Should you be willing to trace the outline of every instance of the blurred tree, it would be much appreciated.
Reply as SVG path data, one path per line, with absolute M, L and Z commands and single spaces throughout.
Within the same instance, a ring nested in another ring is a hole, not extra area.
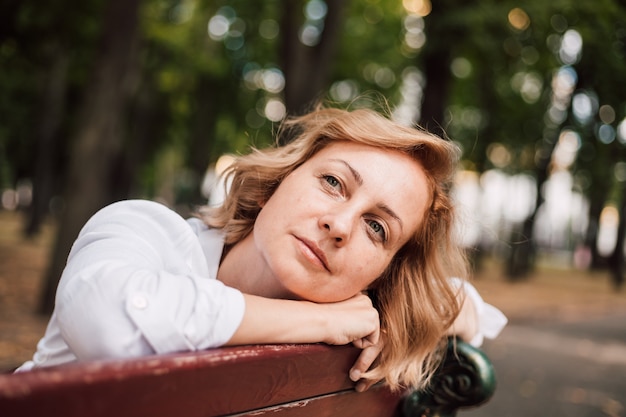
M 345 0 L 312 1 L 308 0 L 282 0 L 283 13 L 280 22 L 281 39 L 280 46 L 280 64 L 285 77 L 285 86 L 284 97 L 287 114 L 300 114 L 306 111 L 323 93 L 328 87 L 330 81 L 329 77 L 332 69 L 341 29 L 345 20 L 344 16 Z
M 530 17 L 513 2 L 492 2 L 468 3 L 450 0 L 434 3 L 430 14 L 425 18 L 427 39 L 423 52 L 417 59 L 425 73 L 425 85 L 420 124 L 440 133 L 447 133 L 464 147 L 465 165 L 481 174 L 492 167 L 513 173 L 534 169 L 534 165 L 528 163 L 526 156 L 529 143 L 541 136 L 542 123 L 532 121 L 541 119 L 545 108 L 540 100 L 542 86 L 538 87 L 532 96 L 523 94 L 514 87 L 515 79 L 525 78 L 542 85 L 542 73 L 549 73 L 554 61 L 541 45 L 545 40 L 545 23 L 538 19 L 531 21 Z M 531 216 L 510 239 L 507 274 L 511 276 L 523 275 L 529 268 L 532 257 L 531 235 L 534 217 Z M 495 164 L 487 157 L 493 144 L 507 150 L 511 157 L 505 164 Z M 538 182 L 543 182 L 544 165 L 537 170 Z M 519 13 L 519 22 L 511 23 L 511 13 Z M 473 255 L 478 256 L 480 248 L 476 248 Z
M 305 0 L 231 1 L 157 0 L 143 3 L 139 10 L 125 16 L 140 23 L 119 28 L 128 31 L 125 42 L 105 34 L 120 30 L 102 19 L 103 0 L 91 0 L 76 6 L 60 0 L 44 3 L 3 1 L 0 18 L 0 108 L 6 120 L 0 127 L 0 185 L 13 188 L 19 179 L 32 178 L 35 197 L 27 230 L 32 234 L 64 179 L 73 178 L 68 186 L 81 193 L 66 194 L 64 220 L 75 219 L 75 225 L 61 228 L 66 243 L 57 245 L 50 285 L 54 285 L 68 248 L 86 214 L 109 201 L 134 196 L 161 197 L 182 211 L 207 199 L 198 188 L 207 168 L 224 152 L 236 152 L 271 141 L 273 126 L 287 114 L 299 114 L 318 99 L 328 99 L 342 106 L 375 106 L 379 95 L 388 99 L 396 117 L 448 135 L 462 145 L 465 167 L 481 173 L 495 168 L 510 175 L 531 174 L 537 185 L 535 212 L 516 227 L 510 248 L 508 273 L 520 277 L 532 267 L 535 219 L 543 204 L 542 186 L 554 169 L 553 152 L 563 128 L 578 132 L 582 143 L 575 169 L 576 185 L 590 200 L 590 225 L 587 242 L 595 249 L 594 229 L 606 203 L 620 205 L 620 184 L 611 170 L 624 158 L 624 145 L 614 137 L 616 126 L 624 117 L 624 86 L 614 78 L 624 72 L 625 26 L 623 5 L 617 0 L 581 4 L 568 0 L 515 2 L 490 0 L 469 3 L 456 0 L 369 0 L 365 2 L 342 0 Z M 578 90 L 570 92 L 564 108 L 553 109 L 554 81 L 560 70 L 574 76 Z M 589 118 L 578 120 L 571 96 L 597 102 Z M 562 49 L 574 30 L 583 42 L 583 55 L 569 58 Z M 98 162 L 81 169 L 77 160 L 85 152 L 98 153 Z M 115 47 L 111 56 L 93 46 L 98 35 Z M 599 113 L 601 106 L 614 112 L 611 122 Z M 494 150 L 505 150 L 505 162 L 494 160 Z M 95 127 L 92 147 L 85 146 L 91 127 Z M 115 107 L 112 112 L 98 110 L 99 105 Z M 123 6 L 135 10 L 136 0 Z
M 433 1 L 431 11 L 427 16 L 425 29 L 426 41 L 424 48 L 418 57 L 425 79 L 425 85 L 423 93 L 423 100 L 419 124 L 428 130 L 442 136 L 446 134 L 445 119 L 444 115 L 450 103 L 450 92 L 453 79 L 450 69 L 454 57 L 458 52 L 460 46 L 472 30 L 472 22 L 464 19 L 465 14 L 478 6 L 474 4 L 458 0 L 445 0 L 441 1 Z
M 626 196 L 623 183 L 616 178 L 617 165 L 626 159 L 626 138 L 617 136 L 617 125 L 626 118 L 626 84 L 619 82 L 606 81 L 614 79 L 615 75 L 626 73 L 626 19 L 616 19 L 616 16 L 626 17 L 626 4 L 619 1 L 603 0 L 587 7 L 580 5 L 573 27 L 579 32 L 583 43 L 582 57 L 574 66 L 578 74 L 578 90 L 575 97 L 577 101 L 572 104 L 572 112 L 571 123 L 580 134 L 583 142 L 575 166 L 576 171 L 584 175 L 588 184 L 585 190 L 590 202 L 590 226 L 587 241 L 591 247 L 594 256 L 593 263 L 596 267 L 603 264 L 597 249 L 597 234 L 600 215 L 607 202 L 612 201 L 618 209 L 619 219 L 616 244 L 612 253 L 606 261 L 611 271 L 614 288 L 620 288 L 624 281 L 624 241 L 626 226 L 626 214 L 624 207 Z M 581 111 L 580 106 L 581 101 L 590 103 L 589 111 Z M 587 24 L 589 15 L 594 16 L 594 23 Z
M 52 254 L 52 259 L 41 304 L 41 310 L 49 314 L 54 306 L 54 298 L 57 283 L 65 264 L 65 258 L 79 231 L 90 216 L 103 206 L 111 202 L 114 191 L 118 184 L 112 182 L 117 164 L 115 162 L 121 152 L 123 131 L 123 118 L 129 95 L 129 76 L 134 74 L 135 56 L 138 39 L 138 20 L 139 0 L 112 0 L 106 4 L 102 29 L 102 36 L 90 79 L 85 90 L 84 103 L 70 157 L 65 194 L 66 207 L 60 219 L 59 227 L 62 232 L 57 235 Z
M 581 125 L 571 116 L 574 112 L 570 106 L 574 88 L 596 91 L 595 87 L 588 85 L 588 74 L 592 75 L 592 83 L 615 92 L 592 93 L 607 100 L 612 96 L 611 109 L 623 108 L 623 92 L 604 81 L 624 71 L 622 55 L 624 30 L 614 16 L 625 15 L 618 2 L 610 0 L 592 4 L 575 4 L 565 0 L 550 3 L 528 2 L 521 6 L 513 2 L 482 3 L 453 9 L 463 11 L 463 19 L 452 26 L 466 24 L 473 29 L 465 31 L 465 39 L 448 40 L 450 52 L 447 56 L 454 78 L 448 83 L 449 97 L 444 108 L 449 116 L 445 126 L 455 140 L 459 140 L 466 150 L 467 165 L 481 172 L 494 166 L 488 158 L 491 143 L 504 145 L 511 157 L 507 165 L 496 167 L 511 173 L 531 172 L 537 184 L 535 209 L 513 234 L 507 263 L 507 276 L 523 277 L 531 270 L 535 242 L 533 237 L 536 217 L 544 202 L 543 186 L 553 170 L 553 153 L 562 130 Z M 585 139 L 579 158 L 578 167 L 591 186 L 584 187 L 591 202 L 591 221 L 598 216 L 611 189 L 610 167 L 615 163 L 611 156 L 619 155 L 616 143 L 613 152 L 589 151 L 603 145 L 596 140 L 598 125 L 593 122 L 580 132 L 584 138 L 593 138 L 593 144 Z M 577 33 L 582 37 L 583 53 L 570 57 Z M 425 108 L 425 117 L 436 118 L 435 113 Z M 449 21 L 453 19 L 454 12 L 450 11 L 445 18 Z M 594 16 L 593 23 L 581 16 Z M 425 20 L 428 28 L 430 15 Z
M 238 81 L 233 75 L 233 66 L 221 47 L 210 39 L 207 32 L 207 22 L 215 11 L 215 6 L 199 2 L 161 1 L 147 3 L 142 15 L 146 40 L 142 48 L 144 56 L 140 81 L 140 93 L 135 105 L 135 111 L 139 118 L 131 136 L 135 156 L 127 166 L 136 173 L 139 169 L 156 163 L 155 159 L 165 148 L 175 149 L 181 156 L 182 173 L 174 180 L 177 184 L 173 204 L 178 204 L 182 207 L 205 202 L 207 197 L 201 195 L 200 184 L 212 157 L 218 118 L 238 114 L 234 105 L 237 101 Z M 147 136 L 144 128 L 156 122 L 161 128 Z M 156 174 L 154 168 L 144 181 L 153 182 Z M 147 184 L 137 183 L 136 188 L 145 189 Z M 146 147 L 152 150 L 146 152 Z
M 72 43 L 78 48 L 91 43 L 93 29 L 89 17 L 95 1 L 82 3 L 78 6 L 70 7 L 65 0 L 54 0 L 43 5 L 30 1 L 3 3 L 3 17 L 6 21 L 0 34 L 0 82 L 3 93 L 0 110 L 4 116 L 3 129 L 0 129 L 0 149 L 6 149 L 11 155 L 10 159 L 2 160 L 3 169 L 0 173 L 0 181 L 4 187 L 13 187 L 16 182 L 31 178 L 33 189 L 33 200 L 29 208 L 29 216 L 25 229 L 26 234 L 31 236 L 38 231 L 41 220 L 48 211 L 51 199 L 59 191 L 62 168 L 60 162 L 64 156 L 66 147 L 61 138 L 67 126 L 65 114 L 71 89 L 77 74 L 70 67 L 70 61 L 83 62 L 89 54 L 71 53 L 68 46 Z
M 56 150 L 60 148 L 60 132 L 65 115 L 69 58 L 69 53 L 66 48 L 57 44 L 58 46 L 50 45 L 48 53 L 50 56 L 46 60 L 50 65 L 45 78 L 38 119 L 36 124 L 34 153 L 35 169 L 32 182 L 33 188 L 33 198 L 29 210 L 29 216 L 25 229 L 26 236 L 33 236 L 39 231 L 42 222 L 48 212 L 51 200 L 54 196 L 58 186 L 55 182 L 55 173 L 59 169 L 54 165 L 58 160 L 55 156 Z

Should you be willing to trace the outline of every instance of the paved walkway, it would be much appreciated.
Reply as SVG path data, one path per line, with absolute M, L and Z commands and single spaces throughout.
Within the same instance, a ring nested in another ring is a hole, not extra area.
M 626 314 L 619 312 L 611 315 L 565 322 L 551 321 L 543 323 L 515 324 L 509 325 L 497 340 L 487 342 L 483 348 L 494 364 L 498 384 L 496 393 L 489 403 L 475 410 L 459 412 L 459 417 L 497 416 L 502 417 L 626 417 Z
M 540 266 L 528 280 L 510 284 L 500 275 L 501 267 L 496 264 L 487 264 L 476 277 L 475 283 L 486 300 L 501 308 L 511 321 L 497 340 L 485 342 L 483 348 L 494 364 L 498 385 L 494 397 L 485 405 L 473 410 L 459 412 L 459 417 L 626 417 L 626 288 L 620 294 L 612 291 L 607 273 L 581 271 Z

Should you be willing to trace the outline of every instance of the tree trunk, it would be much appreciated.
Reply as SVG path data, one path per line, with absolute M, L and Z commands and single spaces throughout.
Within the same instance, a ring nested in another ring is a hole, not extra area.
M 60 220 L 59 229 L 46 279 L 46 286 L 39 306 L 42 313 L 49 313 L 53 310 L 56 287 L 72 244 L 87 219 L 103 206 L 111 202 L 111 181 L 114 166 L 122 145 L 123 117 L 128 96 L 128 78 L 138 36 L 138 16 L 139 0 L 112 0 L 106 3 L 102 36 L 89 83 L 86 85 L 83 108 L 71 151 L 67 181 L 65 191 L 65 208 Z
M 447 19 L 451 10 L 457 9 L 464 6 L 457 0 L 441 0 L 431 2 L 432 8 L 430 13 L 425 19 L 425 32 L 427 40 L 418 58 L 421 62 L 426 82 L 423 92 L 423 98 L 420 114 L 419 125 L 437 135 L 445 137 L 444 115 L 448 100 L 451 78 L 450 66 L 452 58 L 452 50 L 450 46 L 459 42 L 463 39 L 466 28 L 455 24 L 450 24 Z
M 304 22 L 302 12 L 305 1 L 283 0 L 283 14 L 281 22 L 282 43 L 280 49 L 280 60 L 286 82 L 284 95 L 287 114 L 299 114 L 305 111 L 320 98 L 321 93 L 326 89 L 332 67 L 332 63 L 344 17 L 345 0 L 326 0 L 327 11 L 320 40 L 315 46 L 304 45 L 299 39 L 299 32 Z
M 419 123 L 422 127 L 435 134 L 445 137 L 444 114 L 449 90 L 450 78 L 449 70 L 451 57 L 447 49 L 437 49 L 439 50 L 426 51 L 424 55 L 424 65 L 423 65 L 426 83 L 423 93 L 423 101 Z
M 42 222 L 48 212 L 50 200 L 54 193 L 55 184 L 54 179 L 56 178 L 54 161 L 59 160 L 55 157 L 59 144 L 59 129 L 65 114 L 66 105 L 67 75 L 69 63 L 69 56 L 66 49 L 58 45 L 49 49 L 50 65 L 44 85 L 43 97 L 40 112 L 40 117 L 36 134 L 36 163 L 33 181 L 33 198 L 24 232 L 26 236 L 31 237 L 38 233 Z
M 520 235 L 511 241 L 510 246 L 510 250 L 507 259 L 505 272 L 507 277 L 512 280 L 518 280 L 526 277 L 532 269 L 534 264 L 535 246 L 533 233 L 536 216 L 540 207 L 545 201 L 542 191 L 543 187 L 549 176 L 549 166 L 558 138 L 559 131 L 554 129 L 550 143 L 545 144 L 546 148 L 544 152 L 540 152 L 541 157 L 536 163 L 535 173 L 536 187 L 536 195 L 535 208 L 532 214 L 526 218 L 522 224 Z
M 182 202 L 193 205 L 202 204 L 206 204 L 206 198 L 201 193 L 201 185 L 210 161 L 218 109 L 217 104 L 224 102 L 217 97 L 216 98 L 215 93 L 220 91 L 215 85 L 216 81 L 206 77 L 201 77 L 198 82 L 197 88 L 194 95 L 194 114 L 192 121 L 190 143 L 188 148 L 187 163 L 193 177 L 188 192 L 187 201 Z
M 158 149 L 170 118 L 170 112 L 163 97 L 156 89 L 154 80 L 151 74 L 143 74 L 140 86 L 134 96 L 132 107 L 129 112 L 129 138 L 124 156 L 124 169 L 128 178 L 137 179 L 137 170 L 153 157 Z M 128 185 L 127 195 L 132 195 L 139 185 L 135 181 Z M 146 190 L 149 195 L 154 193 L 154 188 Z

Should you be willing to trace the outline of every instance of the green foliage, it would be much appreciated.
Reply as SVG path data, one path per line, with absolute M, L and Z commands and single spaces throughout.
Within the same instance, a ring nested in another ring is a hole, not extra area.
M 360 94 L 367 94 L 371 92 L 378 92 L 392 101 L 399 100 L 397 95 L 402 79 L 402 73 L 411 62 L 412 55 L 403 51 L 403 23 L 406 13 L 400 2 L 393 0 L 375 0 L 363 2 L 355 1 L 350 2 L 345 25 L 339 41 L 339 49 L 336 56 L 333 80 L 338 81 L 349 81 L 355 84 L 356 91 Z
M 202 175 L 202 167 L 214 162 L 222 153 L 245 152 L 250 145 L 262 146 L 271 142 L 276 123 L 265 118 L 264 109 L 269 100 L 280 99 L 283 92 L 260 86 L 257 75 L 281 69 L 281 21 L 287 0 L 256 2 L 246 0 L 203 2 L 195 0 L 156 0 L 143 2 L 141 14 L 142 40 L 138 53 L 139 69 L 127 123 L 127 150 L 136 156 L 128 159 L 138 165 L 134 186 L 149 194 L 156 191 L 162 154 L 180 153 L 179 163 Z M 607 104 L 616 112 L 613 128 L 626 116 L 626 87 L 619 77 L 626 72 L 625 54 L 626 23 L 624 6 L 616 0 L 589 2 L 531 0 L 524 2 L 485 0 L 478 2 L 440 0 L 445 12 L 437 35 L 424 40 L 450 54 L 449 90 L 444 100 L 447 119 L 443 121 L 450 136 L 464 147 L 467 166 L 482 170 L 494 166 L 487 156 L 491 145 L 503 145 L 512 157 L 504 168 L 514 172 L 535 170 L 535 154 L 555 140 L 559 127 L 545 126 L 552 93 L 551 85 L 554 72 L 562 65 L 555 47 L 568 29 L 576 29 L 584 41 L 581 58 L 572 64 L 578 73 L 581 87 L 594 93 L 600 105 Z M 13 186 L 18 179 L 33 175 L 36 130 L 41 113 L 41 98 L 50 63 L 58 50 L 70 55 L 66 96 L 67 108 L 59 134 L 71 139 L 73 122 L 80 114 L 81 95 L 89 92 L 88 76 L 99 33 L 104 2 L 97 0 L 74 3 L 58 0 L 41 3 L 29 0 L 16 3 L 5 15 L 11 16 L 0 34 L 0 112 L 4 115 L 0 130 L 0 186 Z M 401 2 L 394 0 L 346 1 L 342 25 L 325 94 L 340 105 L 350 105 L 356 96 L 374 93 L 386 96 L 393 107 L 403 102 L 403 77 L 424 67 L 426 57 L 419 46 L 409 44 L 420 36 L 420 25 L 429 25 L 429 18 L 409 17 Z M 596 173 L 624 157 L 624 145 L 617 140 L 605 145 L 597 140 L 598 116 L 583 125 L 570 114 L 563 123 L 581 133 L 583 149 L 592 149 L 596 158 L 581 158 L 575 166 L 589 178 L 602 178 Z M 526 26 L 515 28 L 508 20 L 510 11 L 520 7 L 529 19 Z M 223 33 L 211 34 L 210 24 L 225 24 Z M 70 139 L 61 140 L 60 158 L 66 154 Z M 148 120 L 149 132 L 141 120 Z

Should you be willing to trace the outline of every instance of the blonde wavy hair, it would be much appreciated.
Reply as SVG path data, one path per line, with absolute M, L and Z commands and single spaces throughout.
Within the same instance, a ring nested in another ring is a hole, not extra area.
M 449 277 L 467 277 L 467 263 L 463 252 L 453 239 L 454 208 L 449 195 L 449 188 L 458 163 L 459 149 L 453 143 L 421 130 L 400 125 L 377 111 L 362 109 L 352 111 L 319 107 L 306 115 L 286 120 L 281 127 L 281 134 L 289 134 L 293 139 L 286 145 L 261 150 L 255 149 L 249 154 L 238 158 L 225 174 L 231 182 L 230 189 L 223 206 L 201 208 L 200 215 L 209 226 L 224 229 L 226 247 L 234 245 L 251 232 L 261 204 L 269 199 L 284 178 L 328 144 L 339 141 L 348 141 L 401 152 L 410 156 L 422 166 L 427 176 L 432 199 L 418 231 L 395 255 L 386 270 L 370 287 L 369 293 L 381 317 L 381 329 L 384 334 L 384 346 L 379 358 L 363 378 L 374 380 L 384 379 L 394 390 L 404 387 L 425 388 L 441 359 L 447 331 L 460 311 L 460 302 L 456 288 L 450 285 Z

